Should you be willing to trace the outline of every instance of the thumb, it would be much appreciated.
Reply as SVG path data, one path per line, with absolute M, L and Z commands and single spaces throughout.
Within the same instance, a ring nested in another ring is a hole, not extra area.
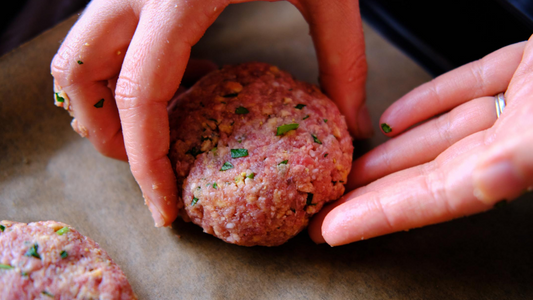
M 522 193 L 533 186 L 533 154 L 531 151 L 531 145 L 533 145 L 533 134 L 529 134 L 525 136 L 520 136 L 516 135 L 501 141 L 494 142 L 487 152 L 481 156 L 473 173 L 474 195 L 481 201 L 487 204 L 492 205 L 501 200 L 511 200 L 517 197 Z

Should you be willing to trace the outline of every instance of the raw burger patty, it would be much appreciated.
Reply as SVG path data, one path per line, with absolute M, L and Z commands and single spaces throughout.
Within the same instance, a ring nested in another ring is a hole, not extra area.
M 339 198 L 344 193 L 344 184 L 351 167 L 353 147 L 344 118 L 333 103 L 315 86 L 294 80 L 291 75 L 273 66 L 262 63 L 248 63 L 235 66 L 227 66 L 204 77 L 189 90 L 174 100 L 169 109 L 171 136 L 170 158 L 176 173 L 181 200 L 179 205 L 184 207 L 184 217 L 201 226 L 204 231 L 228 242 L 248 246 L 258 245 L 273 246 L 282 244 L 305 228 L 310 217 L 321 209 L 325 203 Z
M 9 221 L 0 221 L 0 299 L 105 299 L 137 299 L 132 290 L 124 274 L 103 249 L 94 241 L 81 235 L 78 231 L 63 223 L 52 221 L 39 222 L 27 224 Z

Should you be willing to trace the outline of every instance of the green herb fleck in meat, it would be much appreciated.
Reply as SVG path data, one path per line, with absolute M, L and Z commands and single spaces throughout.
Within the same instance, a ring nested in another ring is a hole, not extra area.
M 279 136 L 284 134 L 292 130 L 296 130 L 299 126 L 299 124 L 295 123 L 293 124 L 287 124 L 277 127 L 277 132 L 276 136 Z
M 322 143 L 318 138 L 316 135 L 312 134 L 311 134 L 315 143 L 322 144 Z
M 288 160 L 285 160 L 279 163 L 277 164 L 280 165 L 286 165 L 288 162 Z
M 76 62 L 80 65 L 84 64 L 83 63 L 81 60 L 79 60 Z
M 191 206 L 193 206 L 197 203 L 199 199 L 195 197 L 193 197 L 193 199 L 191 203 Z
M 0 229 L 3 233 L 5 230 L 5 226 L 4 225 L 0 225 Z
M 229 162 L 225 162 L 221 168 L 220 171 L 225 171 L 233 168 L 234 166 Z
M 225 98 L 232 98 L 238 96 L 238 93 L 232 93 L 228 94 L 222 96 Z
M 217 189 L 218 186 L 216 182 L 214 183 L 212 184 L 214 185 L 212 185 L 214 189 Z
M 56 232 L 58 235 L 62 235 L 69 232 L 69 230 L 70 232 L 69 227 L 64 227 L 60 229 Z
M 248 150 L 246 149 L 231 149 L 231 157 L 233 158 L 237 158 L 244 157 L 248 156 Z
M 326 153 L 325 152 L 324 157 L 327 157 L 328 155 L 328 153 Z
M 65 259 L 66 257 L 67 259 L 68 255 L 67 251 L 64 250 L 60 252 L 60 254 L 61 258 Z
M 245 176 L 250 179 L 254 179 L 255 175 L 255 173 L 251 172 L 253 173 L 250 173 L 249 175 Z
M 249 112 L 249 110 L 242 106 L 240 106 L 236 108 L 235 113 L 238 114 L 248 114 Z
M 328 121 L 327 119 L 323 119 L 326 124 Z
M 64 98 L 60 96 L 59 97 L 59 93 L 55 93 L 56 101 L 59 102 L 63 103 L 64 102 Z
M 295 107 L 295 108 L 300 110 L 306 106 L 307 105 L 301 104 L 297 104 Z
M 52 294 L 46 291 L 43 291 L 42 294 L 49 297 L 53 298 L 56 297 Z
M 14 269 L 14 267 L 10 265 L 0 264 L 0 269 L 9 270 Z
M 34 245 L 30 247 L 26 253 L 23 255 L 30 257 L 30 256 L 34 257 L 38 259 L 41 259 L 40 255 L 38 253 L 38 244 L 34 244 Z
M 314 195 L 315 194 L 309 193 L 308 192 L 306 204 L 307 205 L 309 206 L 316 205 L 316 203 L 312 203 Z
M 94 103 L 94 107 L 98 108 L 102 108 L 104 104 L 104 99 L 99 100 L 95 105 Z
M 309 116 L 309 115 L 308 115 L 304 116 L 305 117 L 301 120 L 305 120 L 310 117 Z

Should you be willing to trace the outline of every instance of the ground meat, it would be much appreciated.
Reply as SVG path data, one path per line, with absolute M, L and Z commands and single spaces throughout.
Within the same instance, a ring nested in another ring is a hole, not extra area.
M 321 209 L 326 202 L 338 199 L 344 192 L 344 184 L 351 167 L 353 147 L 344 118 L 333 103 L 315 86 L 294 80 L 289 73 L 280 71 L 277 67 L 262 63 L 248 63 L 235 66 L 228 66 L 209 74 L 176 99 L 169 110 L 171 134 L 171 146 L 169 156 L 174 166 L 180 192 L 180 206 L 184 207 L 184 217 L 203 227 L 204 231 L 231 243 L 248 246 L 258 245 L 273 246 L 282 244 L 305 228 L 310 217 Z
M 5 300 L 38 299 L 137 299 L 133 292 L 124 274 L 99 245 L 92 240 L 83 236 L 73 228 L 65 224 L 53 221 L 31 223 L 27 224 L 9 221 L 0 221 L 0 298 Z

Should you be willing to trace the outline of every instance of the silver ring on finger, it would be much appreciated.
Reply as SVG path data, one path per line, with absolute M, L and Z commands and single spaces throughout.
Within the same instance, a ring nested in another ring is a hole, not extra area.
M 506 105 L 505 96 L 504 98 L 504 93 L 500 93 L 495 96 L 495 104 L 497 117 L 498 119 L 503 112 L 503 111 Z

